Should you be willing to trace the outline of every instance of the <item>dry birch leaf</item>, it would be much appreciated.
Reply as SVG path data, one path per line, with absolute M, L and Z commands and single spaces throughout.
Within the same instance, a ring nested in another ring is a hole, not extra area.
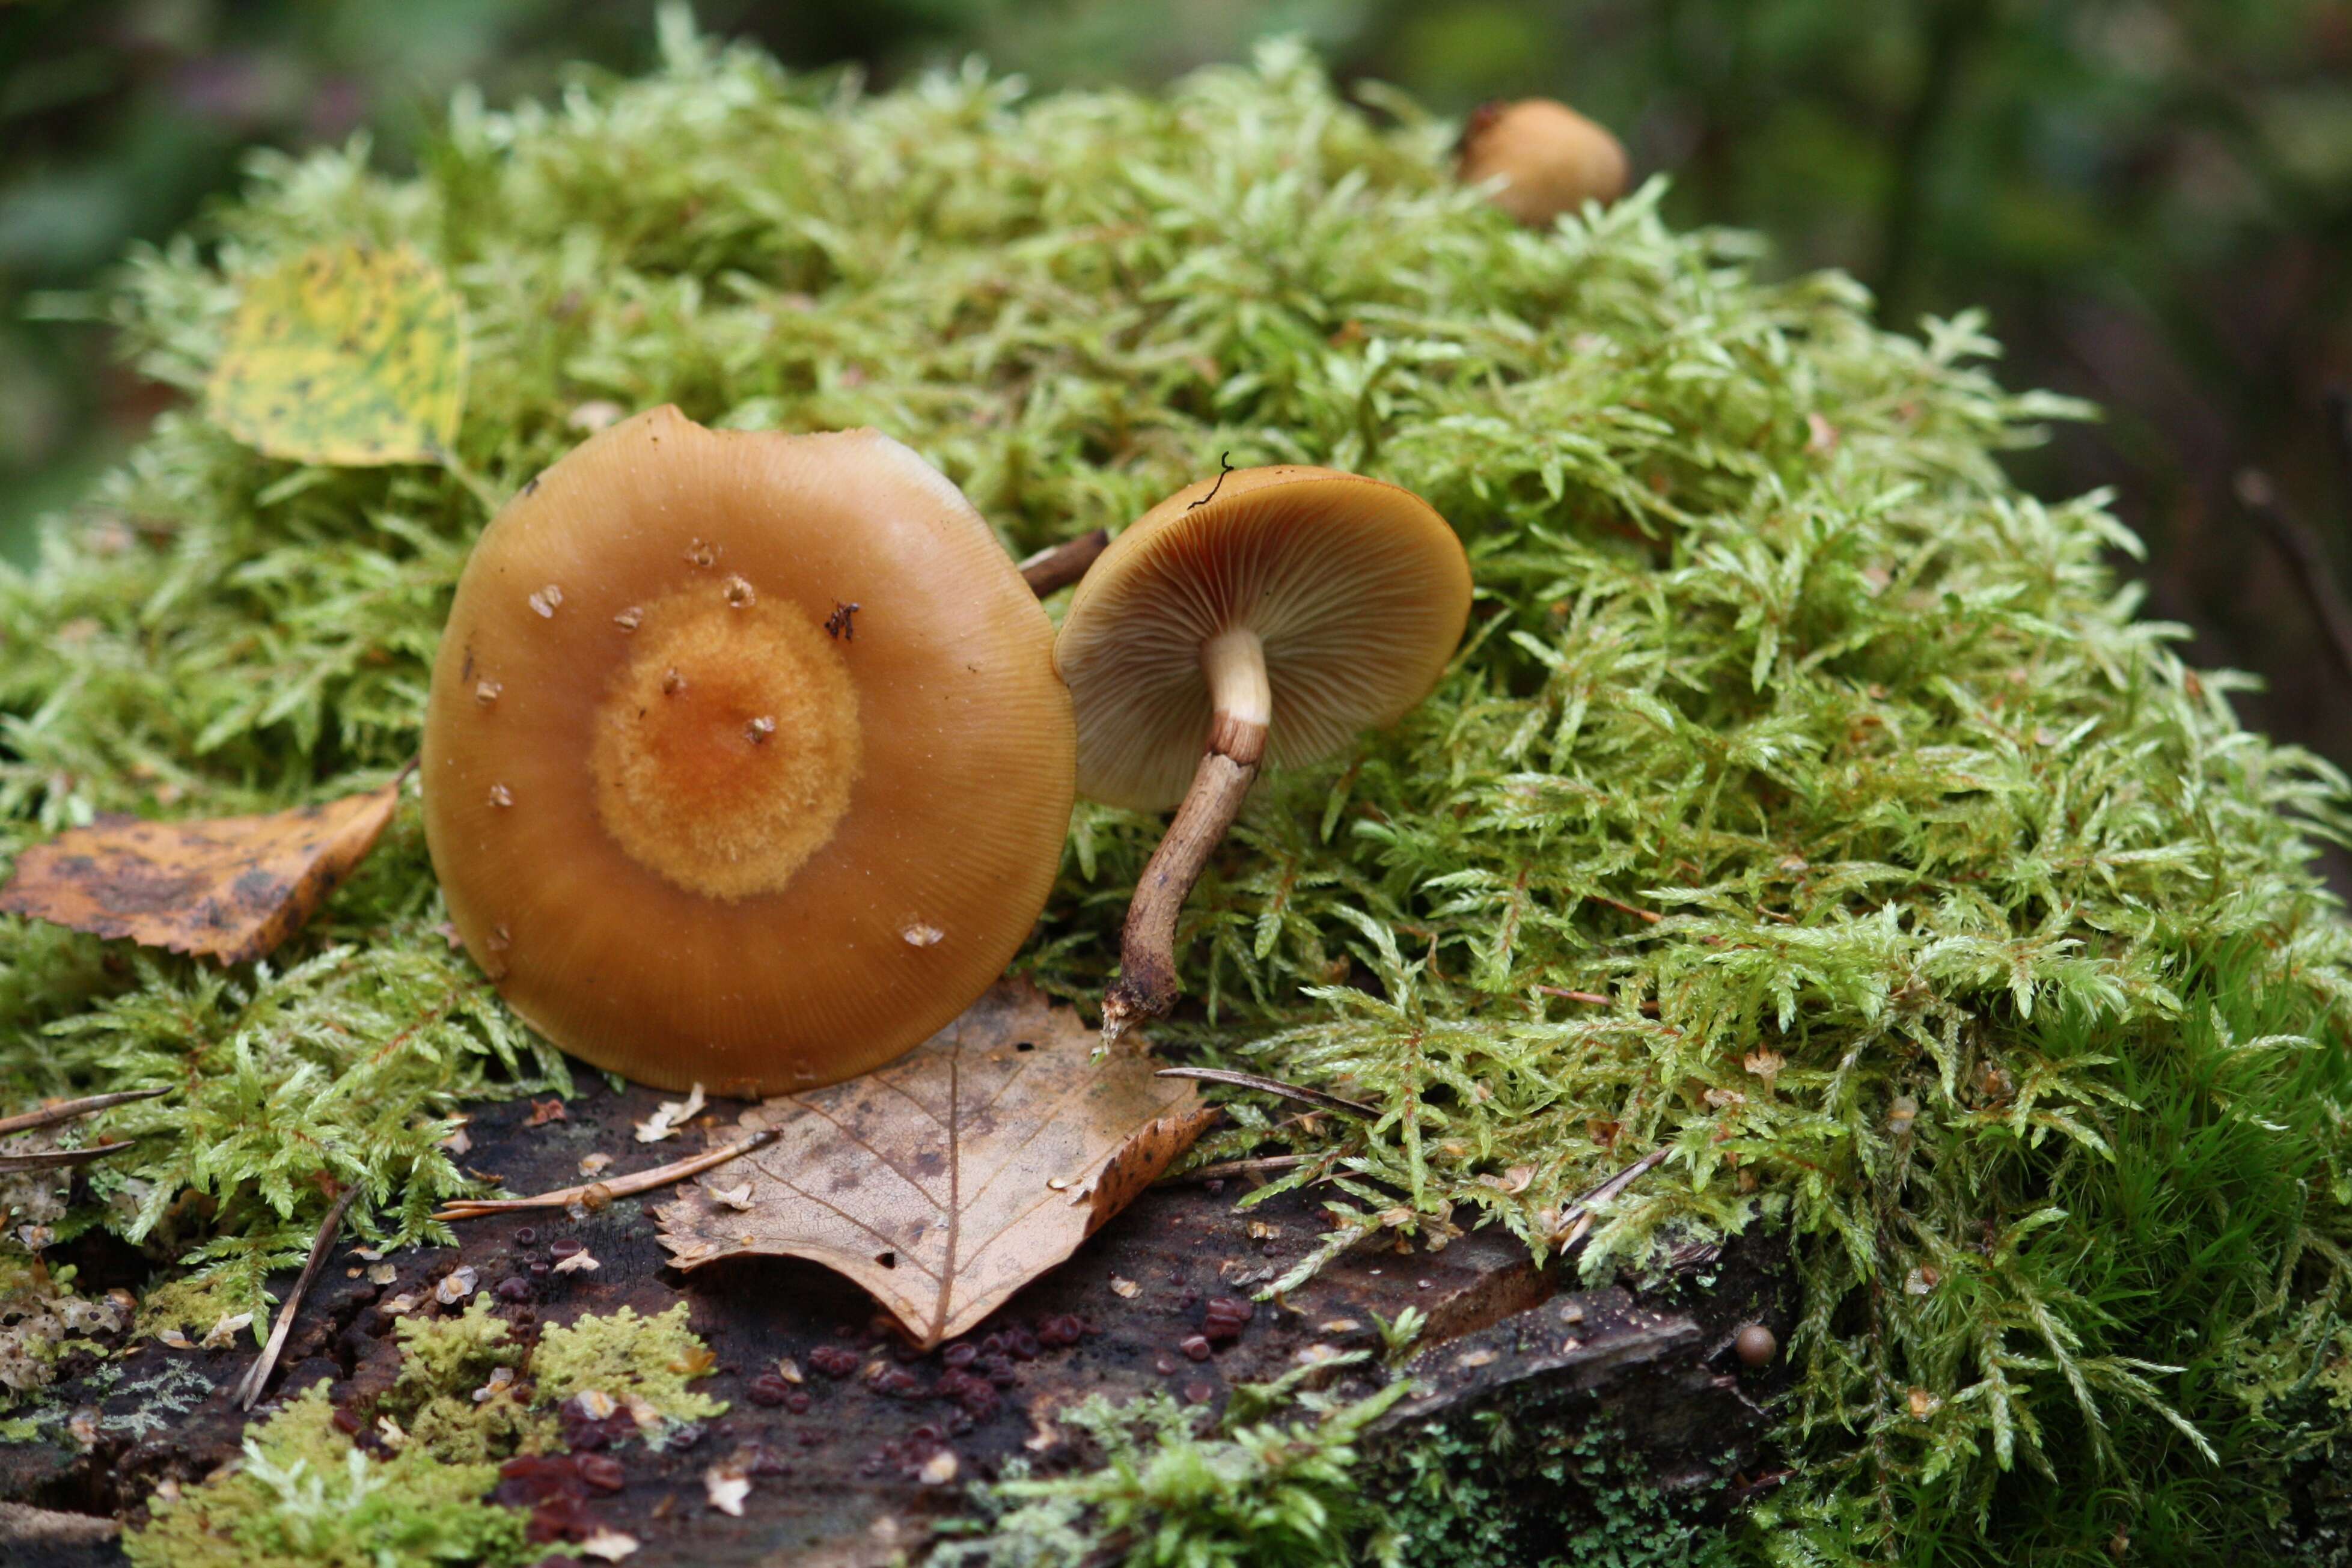
M 371 850 L 397 807 L 399 778 L 374 791 L 266 816 L 171 821 L 110 816 L 24 852 L 0 896 L 0 914 L 28 915 L 107 937 L 128 937 L 143 945 L 241 964 L 266 955 L 293 934 Z
M 313 464 L 356 466 L 438 460 L 456 437 L 463 399 L 468 353 L 457 296 L 441 271 L 410 248 L 375 249 L 353 245 L 320 246 L 244 281 L 242 301 L 206 389 L 210 417 L 239 439 L 271 456 Z
M 751 1185 L 751 1208 L 740 1213 L 698 1186 L 658 1212 L 663 1244 L 684 1270 L 743 1254 L 788 1255 L 817 1261 L 856 1280 L 885 1305 L 920 1345 L 933 1346 L 971 1328 L 1028 1281 L 1064 1260 L 1179 1157 L 1213 1117 L 1188 1082 L 1154 1078 L 1149 1060 L 1127 1052 L 1091 1061 L 1097 1032 L 1024 982 L 999 984 L 949 1027 L 888 1066 L 845 1083 L 764 1102 L 740 1118 L 745 1131 L 775 1130 L 776 1141 L 730 1167 L 729 1177 Z

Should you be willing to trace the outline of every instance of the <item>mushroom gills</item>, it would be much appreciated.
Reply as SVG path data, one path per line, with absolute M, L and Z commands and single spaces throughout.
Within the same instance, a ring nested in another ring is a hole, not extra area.
M 1137 1019 L 1166 1012 L 1179 995 L 1174 943 L 1181 910 L 1263 768 L 1308 763 L 1345 749 L 1361 730 L 1396 721 L 1436 685 L 1465 626 L 1472 587 L 1467 560 L 1454 531 L 1424 499 L 1380 480 L 1302 465 L 1224 470 L 1170 496 L 1122 532 L 1076 586 L 1054 653 L 1077 714 L 1079 791 L 1130 810 L 1176 811 L 1139 881 L 1122 933 L 1120 977 L 1104 998 L 1104 1035 L 1114 1042 Z

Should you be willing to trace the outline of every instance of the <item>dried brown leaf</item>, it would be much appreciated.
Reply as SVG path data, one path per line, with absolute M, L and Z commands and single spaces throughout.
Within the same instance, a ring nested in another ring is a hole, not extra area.
M 376 790 L 265 816 L 169 821 L 110 816 L 24 852 L 0 897 L 0 913 L 32 916 L 83 931 L 237 964 L 265 956 L 293 934 L 371 850 L 397 807 L 399 779 Z
M 663 1244 L 685 1270 L 745 1253 L 793 1256 L 823 1263 L 861 1283 L 927 1348 L 970 1329 L 1025 1283 L 1061 1261 L 1183 1154 L 1216 1113 L 1201 1106 L 1190 1082 L 1154 1077 L 1149 1060 L 1132 1052 L 1090 1061 L 1097 1035 L 1070 1009 L 1053 1006 L 1027 983 L 1001 983 L 946 1029 L 890 1065 L 843 1084 L 761 1103 L 740 1119 L 745 1131 L 774 1130 L 776 1141 L 730 1168 L 730 1178 L 750 1181 L 751 1209 L 740 1213 L 698 1186 L 657 1212 Z

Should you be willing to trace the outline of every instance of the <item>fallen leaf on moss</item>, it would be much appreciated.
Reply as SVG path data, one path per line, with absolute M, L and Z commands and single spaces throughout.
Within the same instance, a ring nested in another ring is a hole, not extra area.
M 270 456 L 313 464 L 361 466 L 438 460 L 455 440 L 463 402 L 467 350 L 457 295 L 440 270 L 406 246 L 388 250 L 345 244 L 318 246 L 244 281 L 242 300 L 206 387 L 208 415 L 235 436 Z
M 925 1348 L 965 1332 L 1027 1282 L 1062 1260 L 1185 1152 L 1216 1113 L 1201 1106 L 1192 1083 L 1154 1077 L 1149 1060 L 1132 1053 L 1090 1061 L 1097 1032 L 1024 983 L 1001 983 L 947 1028 L 889 1066 L 843 1084 L 764 1102 L 742 1115 L 745 1131 L 773 1130 L 775 1141 L 730 1170 L 751 1186 L 751 1210 L 740 1213 L 698 1186 L 657 1212 L 663 1244 L 684 1270 L 743 1254 L 793 1255 L 825 1264 L 865 1286 Z
M 263 816 L 168 821 L 110 816 L 24 852 L 0 897 L 0 914 L 28 915 L 93 934 L 240 964 L 267 955 L 293 934 L 371 850 L 396 809 L 400 779 L 377 789 L 320 804 Z

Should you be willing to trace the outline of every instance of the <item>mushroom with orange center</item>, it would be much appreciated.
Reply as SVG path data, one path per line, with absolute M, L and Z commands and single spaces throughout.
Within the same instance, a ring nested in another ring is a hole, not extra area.
M 1074 732 L 1069 696 L 1052 666 L 1050 621 L 982 519 L 950 481 L 908 448 L 871 430 L 800 435 L 709 431 L 667 406 L 612 425 L 564 456 L 503 508 L 465 568 L 433 676 L 423 752 L 428 842 L 457 932 L 517 1011 L 553 1041 L 593 1063 L 658 1086 L 762 1095 L 832 1082 L 877 1066 L 931 1035 L 995 980 L 1028 932 L 1055 877 L 1072 799 Z
M 1465 551 L 1447 522 L 1417 495 L 1381 481 L 1317 467 L 1285 465 L 1227 472 L 1176 493 L 1124 531 L 1078 583 L 1057 638 L 1055 656 L 1077 713 L 1079 792 L 1107 804 L 1177 813 L 1139 881 L 1123 928 L 1120 978 L 1104 999 L 1104 1033 L 1113 1040 L 1136 1018 L 1166 1012 L 1179 992 L 1173 952 L 1177 915 L 1264 764 L 1303 764 L 1344 749 L 1363 728 L 1393 723 L 1435 686 L 1466 624 L 1472 584 Z
M 1627 158 L 1621 144 L 1608 130 L 1557 100 L 1533 99 L 1487 104 L 1474 111 L 1465 128 L 1457 152 L 1457 175 L 1465 183 L 1478 184 L 1500 178 L 1492 202 L 1522 225 L 1539 227 L 1591 201 L 1612 202 L 1623 194 L 1628 180 Z

